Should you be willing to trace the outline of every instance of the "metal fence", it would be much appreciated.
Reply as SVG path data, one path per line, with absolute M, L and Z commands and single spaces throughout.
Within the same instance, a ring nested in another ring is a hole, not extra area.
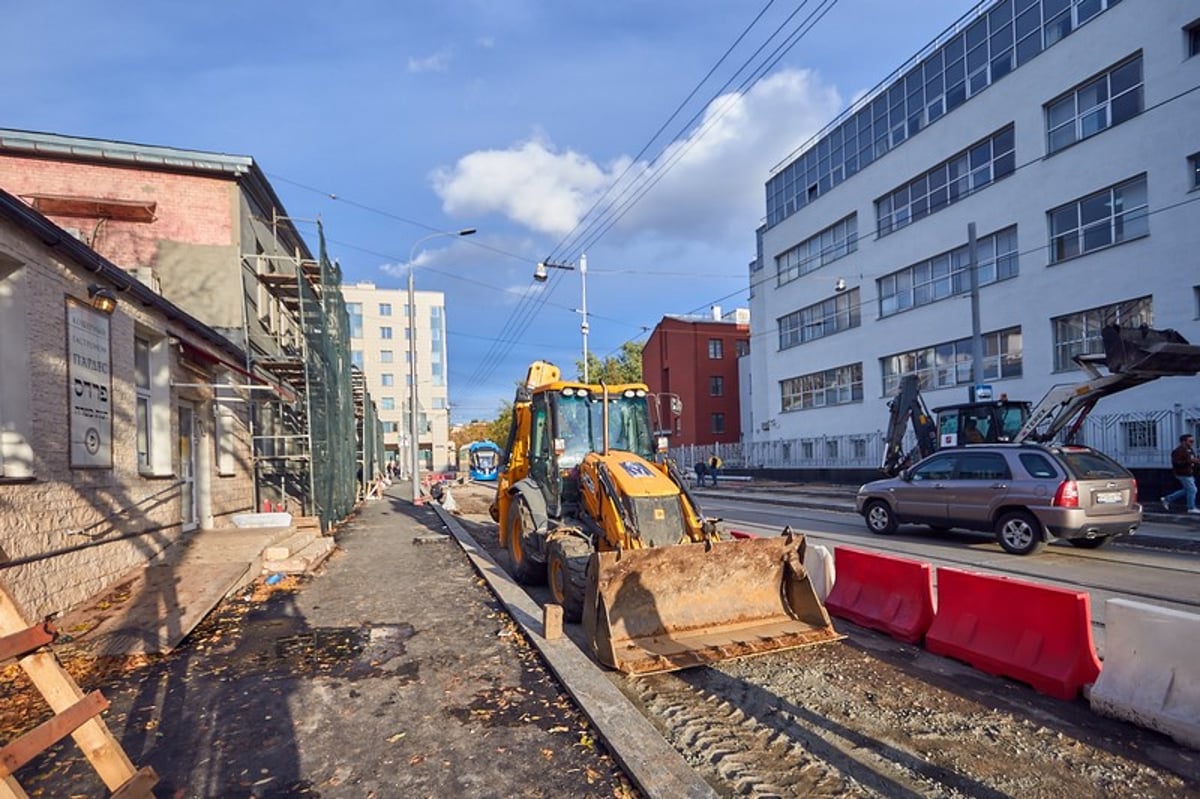
M 748 443 L 701 445 L 688 445 L 672 448 L 670 454 L 683 468 L 717 454 L 725 469 L 877 469 L 882 463 L 885 448 L 884 431 L 877 430 L 872 432 L 813 436 Z M 1171 409 L 1113 414 L 1091 414 L 1074 440 L 1102 451 L 1129 468 L 1170 468 L 1170 451 L 1177 446 L 1180 435 L 1186 432 L 1200 437 L 1200 405 L 1177 405 Z M 907 452 L 917 445 L 912 430 L 907 430 L 904 444 Z

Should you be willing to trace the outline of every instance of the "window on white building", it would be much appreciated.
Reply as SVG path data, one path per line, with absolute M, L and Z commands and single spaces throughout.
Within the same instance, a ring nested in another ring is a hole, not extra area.
M 807 239 L 776 257 L 777 284 L 781 286 L 849 254 L 857 250 L 857 228 L 856 213 L 847 217 Z
M 1054 209 L 1048 213 L 1051 237 L 1051 263 L 1056 263 L 1115 244 L 1149 234 L 1147 178 L 1145 174 Z
M 380 338 L 385 340 L 389 340 L 393 338 L 393 329 L 389 326 L 381 326 L 380 329 Z
M 346 303 L 346 307 L 350 326 L 349 337 L 359 339 L 363 338 L 363 323 L 362 304 L 357 301 L 352 303 Z
M 877 279 L 880 317 L 888 316 L 970 291 L 970 253 L 968 244 Z M 1017 276 L 1019 271 L 1017 229 L 1013 226 L 977 239 L 978 283 L 982 286 Z
M 799 310 L 780 318 L 778 322 L 779 334 L 779 349 L 784 350 L 817 339 L 857 327 L 861 324 L 860 301 L 860 290 L 856 288 Z
M 381 385 L 384 387 L 390 387 L 394 385 L 394 374 L 390 373 L 382 373 L 380 377 L 381 377 Z
M 1200 153 L 1192 154 L 1188 159 L 1188 169 L 1189 185 L 1191 189 L 1200 189 Z
M 379 355 L 381 363 L 392 363 L 394 360 L 394 352 L 391 350 L 380 350 Z
M 858 402 L 863 400 L 862 363 L 858 363 L 780 381 L 781 393 L 781 410 L 786 411 L 816 408 Z
M 172 474 L 170 382 L 170 356 L 168 339 L 160 334 L 139 329 L 135 334 L 134 353 L 136 407 L 135 411 L 137 452 L 139 473 L 151 476 L 166 476 Z
M 1015 172 L 1015 142 L 1014 127 L 1009 125 L 978 142 L 876 200 L 877 236 L 884 236 L 903 228 L 960 200 Z
M 883 380 L 884 396 L 893 396 L 898 389 L 901 377 L 908 374 L 916 374 L 923 390 L 970 384 L 973 380 L 973 351 L 971 338 L 964 338 L 919 349 L 880 358 Z M 1000 379 L 1021 376 L 1023 367 L 1022 337 L 1020 327 L 1014 327 L 1005 330 L 982 334 L 984 379 Z
M 395 410 L 395 401 L 394 397 L 380 397 L 380 409 L 388 411 Z
M 216 471 L 219 476 L 231 476 L 236 473 L 237 453 L 237 444 L 236 437 L 237 417 L 233 407 L 218 400 L 223 397 L 231 399 L 237 396 L 233 388 L 233 381 L 223 377 L 217 384 L 231 387 L 225 389 L 217 388 L 217 401 L 213 402 L 214 414 L 214 443 L 216 458 Z
M 379 315 L 385 317 L 392 316 L 392 303 L 379 303 Z
M 1200 20 L 1197 20 L 1184 28 L 1185 40 L 1185 51 L 1188 57 L 1192 57 L 1200 54 Z
M 1053 153 L 1132 118 L 1144 111 L 1142 58 L 1139 54 L 1074 88 L 1045 105 L 1047 132 L 1047 152 Z
M 1148 296 L 1141 298 L 1094 308 L 1076 313 L 1056 317 L 1051 320 L 1053 333 L 1054 367 L 1057 372 L 1078 369 L 1073 357 L 1078 354 L 1104 353 L 1100 330 L 1110 324 L 1117 324 L 1124 327 L 1138 327 L 1142 325 L 1149 327 L 1153 326 L 1152 298 Z

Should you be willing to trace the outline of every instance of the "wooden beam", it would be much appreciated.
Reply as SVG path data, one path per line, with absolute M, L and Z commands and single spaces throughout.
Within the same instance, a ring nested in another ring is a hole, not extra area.
M 0 749 L 0 777 L 12 776 L 19 768 L 45 751 L 88 721 L 95 717 L 110 705 L 99 691 L 94 691 L 77 702 Z
M 51 642 L 56 638 L 57 632 L 51 624 L 47 622 L 42 624 L 29 627 L 22 631 L 0 636 L 0 665 L 11 658 L 23 656 Z
M 72 736 L 109 790 L 114 790 L 124 784 L 135 774 L 136 770 L 119 743 L 99 716 L 88 720 L 72 732 Z M 56 714 L 62 712 L 83 698 L 83 694 L 71 676 L 61 665 L 52 651 L 44 650 L 21 658 L 19 664 Z M 0 633 L 6 634 L 20 631 L 29 625 L 4 587 L 0 584 Z
M 159 780 L 158 776 L 152 767 L 147 766 L 142 768 L 127 782 L 113 792 L 111 799 L 153 799 L 154 796 L 152 790 Z

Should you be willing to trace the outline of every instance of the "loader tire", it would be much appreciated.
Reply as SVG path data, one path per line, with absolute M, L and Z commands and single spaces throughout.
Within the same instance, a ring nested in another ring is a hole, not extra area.
M 546 563 L 535 561 L 531 555 L 531 538 L 537 534 L 532 514 L 526 501 L 518 495 L 509 506 L 507 548 L 512 576 L 521 585 L 542 585 L 546 579 Z
M 554 602 L 562 606 L 564 621 L 578 623 L 582 617 L 586 583 L 586 571 L 592 552 L 592 545 L 584 540 L 575 536 L 565 536 L 550 542 L 546 566 L 548 582 Z

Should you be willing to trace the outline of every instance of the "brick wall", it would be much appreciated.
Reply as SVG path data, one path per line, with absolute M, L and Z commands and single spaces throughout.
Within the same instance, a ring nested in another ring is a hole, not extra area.
M 58 225 L 79 230 L 83 240 L 108 259 L 124 268 L 158 265 L 160 241 L 183 242 L 196 245 L 229 246 L 234 244 L 232 180 L 106 165 L 42 159 L 0 154 L 0 187 L 24 200 L 33 194 L 110 199 L 155 203 L 155 218 L 151 223 L 50 216 Z
M 187 540 L 181 527 L 180 486 L 175 476 L 148 478 L 138 472 L 135 423 L 134 334 L 137 327 L 186 340 L 191 334 L 174 328 L 153 310 L 124 298 L 110 319 L 113 427 L 113 465 L 112 469 L 70 468 L 66 348 L 66 295 L 87 301 L 87 286 L 97 278 L 82 268 L 56 260 L 52 251 L 7 222 L 0 222 L 0 255 L 25 264 L 16 274 L 21 286 L 31 373 L 25 376 L 4 374 L 0 379 L 28 379 L 32 401 L 27 409 L 0 408 L 0 425 L 4 414 L 27 413 L 31 422 L 34 480 L 16 482 L 0 478 L 0 579 L 31 619 L 68 608 L 103 590 L 132 569 L 142 566 L 168 546 Z M 227 522 L 229 514 L 250 508 L 254 502 L 245 407 L 237 409 L 236 437 L 240 448 L 233 476 L 210 476 L 211 511 L 217 525 Z M 203 420 L 197 446 L 213 447 L 211 390 L 200 388 L 171 390 L 171 427 L 174 474 L 178 474 L 178 404 L 182 401 L 196 402 L 196 419 Z M 172 383 L 212 383 L 212 376 L 180 361 L 177 347 L 170 349 Z

